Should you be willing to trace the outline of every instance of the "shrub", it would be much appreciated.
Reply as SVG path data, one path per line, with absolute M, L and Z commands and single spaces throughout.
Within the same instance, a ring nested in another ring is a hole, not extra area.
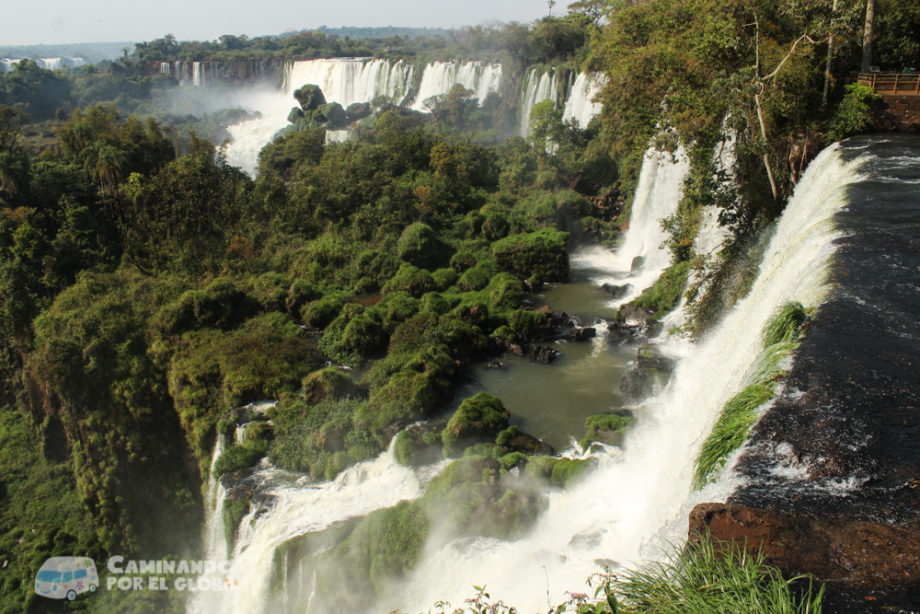
M 499 272 L 494 262 L 490 259 L 485 259 L 468 269 L 462 274 L 457 282 L 457 286 L 462 290 L 466 292 L 478 291 L 486 287 L 489 283 L 492 277 Z
M 827 137 L 828 142 L 834 142 L 862 132 L 871 125 L 873 118 L 873 106 L 882 99 L 871 87 L 858 83 L 854 83 L 845 86 L 846 94 L 838 105 L 829 126 Z
M 515 309 L 519 307 L 525 296 L 524 288 L 522 282 L 517 278 L 507 273 L 499 273 L 492 278 L 485 290 L 489 300 L 489 309 L 491 313 L 497 313 Z
M 270 311 L 282 311 L 286 309 L 288 298 L 288 290 L 291 284 L 290 280 L 280 274 L 268 272 L 261 275 L 253 281 L 253 294 L 255 298 L 261 306 L 263 310 Z
M 240 445 L 231 445 L 219 456 L 215 462 L 214 469 L 214 475 L 219 476 L 253 466 L 265 455 L 269 445 L 263 440 L 259 440 Z
M 432 273 L 432 277 L 439 291 L 444 291 L 456 284 L 459 277 L 458 273 L 452 268 L 441 268 L 436 270 Z
M 518 309 L 512 312 L 508 317 L 508 325 L 519 338 L 526 339 L 531 339 L 538 330 L 548 327 L 548 314 L 542 311 L 538 311 Z
M 406 227 L 401 234 L 397 242 L 397 256 L 402 260 L 415 266 L 427 269 L 433 268 L 441 258 L 443 246 L 430 226 L 419 221 Z
M 405 291 L 417 298 L 428 292 L 436 289 L 436 285 L 432 276 L 429 272 L 408 263 L 404 263 L 397 272 L 383 287 L 383 294 L 387 294 L 392 292 Z
M 666 269 L 655 283 L 631 303 L 633 307 L 647 309 L 654 314 L 655 318 L 659 319 L 675 308 L 678 304 L 690 271 L 690 261 L 684 261 L 675 264 Z
M 568 278 L 569 270 L 568 255 L 566 249 L 567 233 L 551 229 L 543 229 L 534 233 L 511 235 L 494 243 L 492 247 L 493 256 L 499 268 L 520 278 L 538 282 L 543 281 L 565 282 Z
M 312 328 L 319 330 L 326 328 L 338 314 L 344 304 L 344 298 L 337 294 L 329 294 L 319 299 L 310 302 L 305 305 L 301 311 L 301 318 L 304 324 Z
M 313 372 L 306 376 L 302 382 L 303 394 L 310 404 L 317 404 L 327 400 L 337 399 L 347 396 L 352 396 L 358 391 L 350 377 L 335 367 L 328 367 Z
M 427 311 L 438 314 L 443 314 L 450 310 L 452 304 L 440 294 L 436 292 L 429 292 L 422 297 L 420 305 L 420 311 Z

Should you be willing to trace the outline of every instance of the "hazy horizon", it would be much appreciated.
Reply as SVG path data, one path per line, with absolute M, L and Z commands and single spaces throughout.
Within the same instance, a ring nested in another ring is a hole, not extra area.
M 213 3 L 205 3 L 200 0 L 164 0 L 154 9 L 128 4 L 113 5 L 102 0 L 86 0 L 80 3 L 66 3 L 60 0 L 52 0 L 44 3 L 14 3 L 5 10 L 5 19 L 0 22 L 0 47 L 35 45 L 72 45 L 129 41 L 149 41 L 171 33 L 179 40 L 215 40 L 223 34 L 261 36 L 322 27 L 422 27 L 447 28 L 513 21 L 528 23 L 548 14 L 548 4 L 542 0 L 506 0 L 502 2 L 471 0 L 461 3 L 436 3 L 413 0 L 396 0 L 386 3 L 358 0 L 330 3 L 307 2 L 295 5 L 277 0 L 267 0 L 258 4 L 258 13 L 252 10 L 252 4 L 236 0 L 226 0 L 216 12 Z M 563 14 L 568 3 L 559 2 L 554 9 L 553 14 Z

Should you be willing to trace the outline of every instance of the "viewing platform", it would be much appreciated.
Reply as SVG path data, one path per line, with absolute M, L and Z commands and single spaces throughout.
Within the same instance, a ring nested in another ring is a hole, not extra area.
M 860 72 L 858 82 L 874 89 L 880 96 L 920 96 L 920 73 L 914 72 Z

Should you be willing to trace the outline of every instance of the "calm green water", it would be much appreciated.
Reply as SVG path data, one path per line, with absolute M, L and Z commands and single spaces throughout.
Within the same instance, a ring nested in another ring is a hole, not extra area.
M 623 408 L 619 392 L 620 382 L 636 352 L 635 346 L 610 345 L 601 325 L 596 338 L 582 342 L 560 341 L 545 344 L 562 353 L 553 363 L 546 365 L 509 354 L 500 357 L 506 369 L 490 369 L 480 364 L 470 374 L 471 382 L 460 387 L 452 403 L 452 411 L 467 397 L 484 390 L 499 397 L 512 415 L 512 422 L 526 432 L 543 439 L 560 451 L 570 445 L 572 438 L 579 439 L 584 435 L 584 422 L 588 416 Z M 548 305 L 555 311 L 563 311 L 577 318 L 582 326 L 592 326 L 595 318 L 612 319 L 617 309 L 609 306 L 610 296 L 601 290 L 596 280 L 601 272 L 586 268 L 573 270 L 571 282 L 546 288 L 544 292 L 533 297 L 534 306 Z

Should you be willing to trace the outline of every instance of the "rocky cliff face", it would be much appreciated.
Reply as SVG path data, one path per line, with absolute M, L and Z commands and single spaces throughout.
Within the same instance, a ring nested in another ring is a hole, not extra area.
M 709 529 L 717 539 L 749 542 L 747 547 L 763 546 L 770 561 L 789 574 L 808 573 L 827 583 L 833 612 L 861 612 L 885 605 L 906 611 L 920 610 L 920 388 L 920 283 L 920 205 L 915 188 L 920 176 L 919 139 L 888 134 L 882 139 L 855 139 L 843 146 L 847 156 L 866 156 L 863 179 L 847 188 L 851 204 L 835 218 L 842 233 L 829 275 L 835 286 L 812 322 L 784 384 L 784 391 L 757 425 L 736 469 L 745 482 L 724 505 L 702 505 L 691 516 L 691 532 Z

